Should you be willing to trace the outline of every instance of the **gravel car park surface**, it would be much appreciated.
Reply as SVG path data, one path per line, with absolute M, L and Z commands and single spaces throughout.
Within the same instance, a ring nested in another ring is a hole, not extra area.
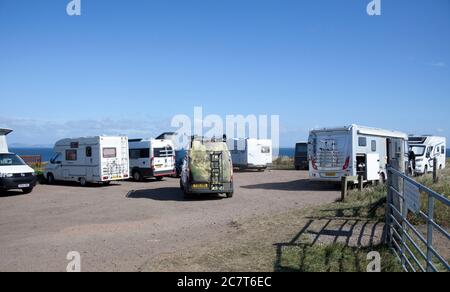
M 151 259 L 163 253 L 173 252 L 188 247 L 204 246 L 216 240 L 225 238 L 234 220 L 243 220 L 332 202 L 340 196 L 338 188 L 333 185 L 325 185 L 307 181 L 307 172 L 300 171 L 275 170 L 263 172 L 235 172 L 235 196 L 229 200 L 223 197 L 201 197 L 191 200 L 185 200 L 179 188 L 179 179 L 168 178 L 160 182 L 151 180 L 142 183 L 128 182 L 119 182 L 106 186 L 81 187 L 76 185 L 38 185 L 32 194 L 24 195 L 19 192 L 1 193 L 0 198 L 0 271 L 65 271 L 68 263 L 66 256 L 71 251 L 78 251 L 81 255 L 81 267 L 83 271 L 139 271 L 143 265 L 151 265 Z

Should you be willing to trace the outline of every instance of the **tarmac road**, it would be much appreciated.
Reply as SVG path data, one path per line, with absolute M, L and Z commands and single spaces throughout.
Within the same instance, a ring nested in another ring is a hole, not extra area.
M 243 172 L 235 173 L 235 196 L 230 199 L 215 197 L 202 197 L 191 200 L 185 200 L 179 188 L 179 179 L 168 178 L 160 182 L 151 180 L 142 183 L 128 182 L 118 182 L 105 187 L 93 186 L 84 188 L 76 185 L 38 185 L 32 194 L 23 195 L 19 192 L 1 193 L 0 198 L 0 271 L 66 271 L 66 267 L 69 262 L 66 258 L 69 252 L 76 251 L 81 254 L 81 271 L 139 271 L 143 265 L 151 265 L 152 258 L 163 253 L 173 252 L 186 247 L 203 246 L 227 235 L 234 221 L 287 211 L 296 208 L 305 208 L 331 202 L 340 197 L 339 191 L 335 186 L 309 182 L 306 172 L 273 170 L 264 172 Z

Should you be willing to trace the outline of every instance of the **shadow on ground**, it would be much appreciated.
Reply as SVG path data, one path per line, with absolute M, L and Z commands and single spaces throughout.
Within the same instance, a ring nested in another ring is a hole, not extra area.
M 288 242 L 284 242 L 275 244 L 276 252 L 276 256 L 274 264 L 274 270 L 283 272 L 298 271 L 306 272 L 311 271 L 337 272 L 342 271 L 365 271 L 366 267 L 360 264 L 365 263 L 368 252 L 379 249 L 384 241 L 386 236 L 383 222 L 366 219 L 357 219 L 360 211 L 358 208 L 347 208 L 343 209 L 323 210 L 323 211 L 335 213 L 331 216 L 315 217 L 307 217 L 308 221 L 302 226 L 297 234 Z M 381 206 L 383 202 L 379 201 L 370 206 L 370 210 L 375 210 Z M 343 214 L 349 211 L 352 215 Z M 388 265 L 388 269 L 395 269 Z
M 332 183 L 320 183 L 312 181 L 308 179 L 302 179 L 289 182 L 266 183 L 260 184 L 243 186 L 242 188 L 251 189 L 277 190 L 284 191 L 334 191 L 339 189 L 339 185 Z
M 192 198 L 185 198 L 183 193 L 180 188 L 172 187 L 166 187 L 162 188 L 143 190 L 133 190 L 127 193 L 126 197 L 133 199 L 148 199 L 160 201 L 188 201 L 209 200 L 219 200 L 223 198 L 218 195 L 193 195 Z

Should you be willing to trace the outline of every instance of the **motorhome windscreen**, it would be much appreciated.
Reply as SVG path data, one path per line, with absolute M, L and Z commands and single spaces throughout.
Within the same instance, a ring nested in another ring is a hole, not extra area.
M 170 146 L 168 146 L 164 148 L 154 148 L 154 157 L 160 158 L 163 157 L 170 157 L 174 156 L 174 151 L 172 147 Z
M 424 146 L 414 146 L 410 147 L 410 150 L 414 152 L 415 155 L 419 157 L 424 155 L 425 153 L 426 147 Z
M 14 154 L 0 154 L 0 166 L 15 166 L 26 165 L 26 163 L 18 156 Z

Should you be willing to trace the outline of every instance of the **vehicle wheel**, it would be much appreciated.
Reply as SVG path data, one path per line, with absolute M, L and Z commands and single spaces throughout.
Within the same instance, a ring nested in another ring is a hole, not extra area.
M 439 167 L 439 170 L 442 170 L 443 168 L 443 166 L 441 164 Z
M 258 172 L 264 172 L 266 170 L 264 168 L 260 168 L 259 167 Z
M 183 192 L 184 190 L 184 186 L 181 180 L 181 178 L 179 184 L 180 182 L 180 188 Z
M 428 165 L 426 165 L 424 169 L 424 174 L 428 174 Z
M 101 183 L 104 185 L 102 186 L 109 186 L 111 183 L 111 181 L 109 181 Z
M 298 172 L 299 171 L 301 170 L 300 166 L 295 166 L 295 168 Z
M 80 178 L 79 181 L 80 185 L 84 187 L 87 185 L 87 182 L 85 178 Z
M 51 185 L 55 184 L 55 179 L 53 174 L 51 173 L 50 172 L 47 176 L 47 183 Z
M 29 194 L 33 191 L 33 187 L 28 187 L 30 188 L 26 188 L 22 189 L 22 192 L 25 194 Z
M 133 174 L 133 180 L 137 182 L 142 182 L 143 180 L 143 178 L 140 172 L 139 171 L 135 171 Z
M 185 190 L 183 190 L 183 194 L 185 199 L 192 199 L 193 197 L 193 195 Z
M 384 173 L 380 173 L 380 177 L 378 183 L 384 185 L 386 182 L 386 178 Z
M 232 198 L 234 194 L 233 192 L 228 192 L 230 193 L 226 193 L 226 197 L 228 198 Z
M 157 177 L 156 178 L 157 181 L 162 181 L 163 179 L 163 177 L 161 176 Z

